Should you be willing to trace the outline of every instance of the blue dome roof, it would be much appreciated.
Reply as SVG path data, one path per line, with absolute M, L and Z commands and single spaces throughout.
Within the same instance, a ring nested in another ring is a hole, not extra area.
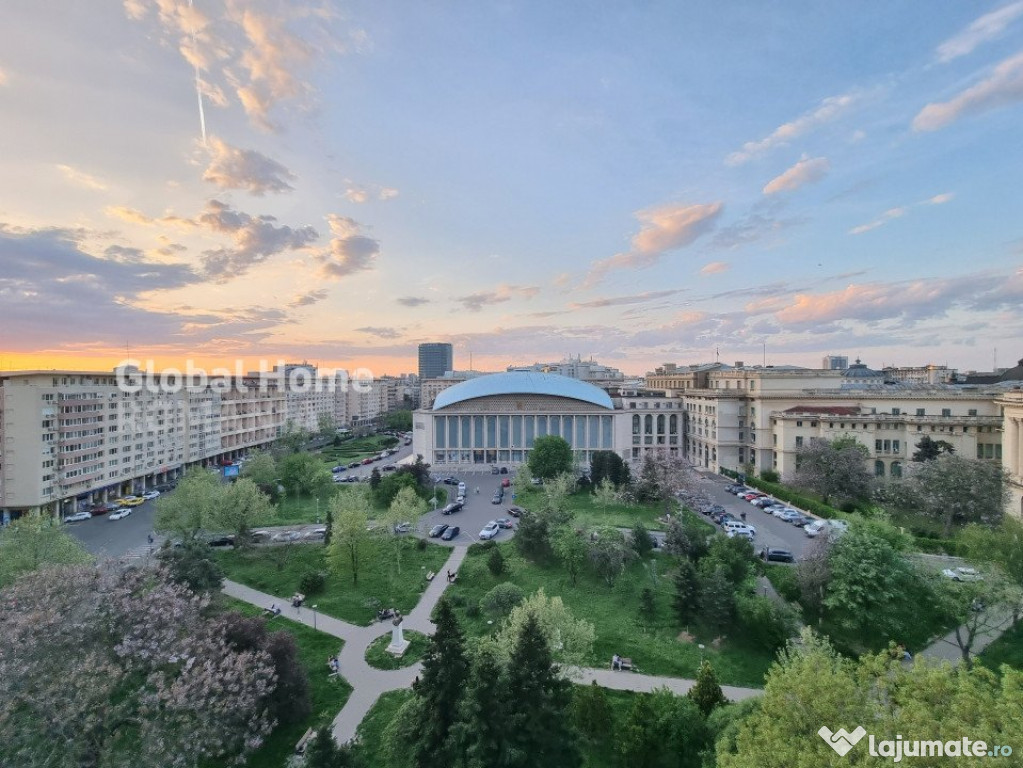
M 505 395 L 544 395 L 567 398 L 586 402 L 608 409 L 613 409 L 613 402 L 605 390 L 583 381 L 561 375 L 530 372 L 508 372 L 477 377 L 445 389 L 438 395 L 433 405 L 433 410 L 439 410 L 457 403 L 482 397 Z

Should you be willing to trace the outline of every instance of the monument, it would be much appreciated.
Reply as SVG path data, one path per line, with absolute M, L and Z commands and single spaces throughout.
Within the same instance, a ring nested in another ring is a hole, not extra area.
M 392 637 L 390 645 L 386 649 L 388 652 L 396 656 L 402 656 L 409 646 L 410 642 L 403 637 L 402 625 L 403 617 L 400 612 L 396 611 L 392 623 Z

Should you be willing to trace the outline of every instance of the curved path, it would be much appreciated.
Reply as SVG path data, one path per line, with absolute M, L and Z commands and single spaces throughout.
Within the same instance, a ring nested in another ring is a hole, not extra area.
M 339 655 L 341 674 L 354 687 L 351 695 L 332 723 L 334 738 L 342 744 L 355 738 L 358 725 L 383 692 L 409 688 L 422 669 L 421 662 L 399 670 L 380 670 L 370 667 L 365 660 L 366 649 L 376 639 L 390 630 L 390 624 L 386 622 L 363 627 L 326 616 L 309 608 L 293 608 L 288 599 L 268 594 L 232 581 L 224 581 L 223 593 L 264 609 L 276 604 L 281 610 L 282 616 L 344 640 L 344 645 Z M 613 689 L 647 692 L 664 686 L 679 694 L 687 692 L 696 682 L 692 680 L 591 668 L 572 669 L 572 679 L 586 683 L 595 680 L 598 684 Z M 432 634 L 434 626 L 430 618 L 434 608 L 448 585 L 446 580 L 435 578 L 429 584 L 417 605 L 405 618 L 402 628 Z M 456 572 L 467 554 L 467 547 L 455 547 L 446 563 L 437 570 L 438 576 L 450 570 Z M 759 689 L 721 686 L 727 698 L 738 700 L 761 694 Z

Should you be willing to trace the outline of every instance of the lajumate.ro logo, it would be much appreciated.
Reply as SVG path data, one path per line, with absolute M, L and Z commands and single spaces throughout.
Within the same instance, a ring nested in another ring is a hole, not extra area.
M 894 739 L 878 741 L 861 726 L 857 726 L 851 733 L 842 728 L 834 732 L 826 726 L 822 726 L 817 732 L 839 755 L 844 756 L 860 742 L 864 736 L 868 736 L 867 745 L 870 756 L 890 757 L 895 764 L 904 758 L 952 756 L 957 757 L 1006 757 L 1012 755 L 1012 747 L 1008 745 L 989 745 L 984 740 L 973 740 L 967 737 L 954 740 L 915 740 L 905 739 L 898 733 Z

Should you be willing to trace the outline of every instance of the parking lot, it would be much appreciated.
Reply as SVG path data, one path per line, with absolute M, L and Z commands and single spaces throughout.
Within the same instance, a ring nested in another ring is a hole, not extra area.
M 507 511 L 515 504 L 512 487 L 505 488 L 504 501 L 499 506 L 492 503 L 493 494 L 501 485 L 502 480 L 512 481 L 514 474 L 494 475 L 487 466 L 479 470 L 440 473 L 434 472 L 434 476 L 441 478 L 454 477 L 466 483 L 466 499 L 462 510 L 450 515 L 442 515 L 441 510 L 444 505 L 438 505 L 437 510 L 428 512 L 421 518 L 419 529 L 423 536 L 436 524 L 442 523 L 460 527 L 460 534 L 452 541 L 442 541 L 435 539 L 438 543 L 450 545 L 465 545 L 478 541 L 480 532 L 489 521 L 502 517 L 510 518 L 517 527 L 517 520 Z M 449 502 L 454 501 L 457 495 L 457 486 L 438 482 L 437 487 L 447 489 Z M 514 530 L 502 529 L 493 540 L 500 541 L 506 540 L 513 535 Z

